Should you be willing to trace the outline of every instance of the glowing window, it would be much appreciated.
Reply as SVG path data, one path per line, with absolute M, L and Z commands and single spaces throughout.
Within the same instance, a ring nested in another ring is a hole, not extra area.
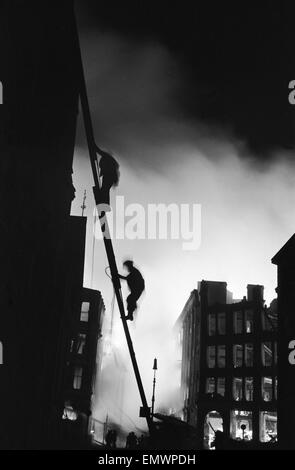
M 82 385 L 82 377 L 83 371 L 82 367 L 78 366 L 75 368 L 74 375 L 73 384 L 73 388 L 77 390 L 80 390 Z
M 277 438 L 277 413 L 272 411 L 264 411 L 260 412 L 260 426 L 259 433 L 260 441 L 263 442 L 276 442 Z
M 86 334 L 79 334 L 78 338 L 77 349 L 77 354 L 83 355 L 84 354 L 84 350 L 86 342 Z
M 271 367 L 272 366 L 273 358 L 272 343 L 270 342 L 263 342 L 261 346 L 262 358 L 262 362 L 263 366 L 267 367 Z
M 251 310 L 246 310 L 245 315 L 245 329 L 246 333 L 252 333 L 253 331 L 253 311 Z
M 243 399 L 243 384 L 242 386 L 243 381 L 241 377 L 237 377 L 233 378 L 233 398 L 235 401 L 239 401 Z
M 253 392 L 254 388 L 253 383 L 253 377 L 246 377 L 245 380 L 245 400 L 248 401 L 253 401 Z
M 231 412 L 230 427 L 230 433 L 232 438 L 235 439 L 247 441 L 251 440 L 253 437 L 252 416 L 252 412 L 244 410 L 234 410 Z
M 265 401 L 272 401 L 273 397 L 273 386 L 272 377 L 262 377 L 262 399 Z
M 81 310 L 80 321 L 84 322 L 88 322 L 89 317 L 89 313 L 90 303 L 88 302 L 82 302 L 82 306 Z

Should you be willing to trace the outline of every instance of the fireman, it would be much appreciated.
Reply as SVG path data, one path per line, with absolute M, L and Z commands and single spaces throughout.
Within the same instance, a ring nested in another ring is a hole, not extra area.
M 96 144 L 96 152 L 100 155 L 99 166 L 99 175 L 102 181 L 100 190 L 99 195 L 99 200 L 100 204 L 110 205 L 110 189 L 117 186 L 119 182 L 119 178 L 120 174 L 119 169 L 119 165 L 115 158 L 109 153 L 100 149 Z
M 133 315 L 137 307 L 137 302 L 143 292 L 145 288 L 145 282 L 142 275 L 138 269 L 134 267 L 133 261 L 127 260 L 123 263 L 123 267 L 128 271 L 128 275 L 126 276 L 119 275 L 120 279 L 126 280 L 130 293 L 126 299 L 127 305 L 127 310 L 128 314 L 126 317 L 127 320 L 133 320 Z

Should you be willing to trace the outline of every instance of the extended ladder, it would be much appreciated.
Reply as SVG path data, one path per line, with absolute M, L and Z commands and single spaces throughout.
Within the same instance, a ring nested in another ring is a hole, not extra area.
M 122 296 L 120 279 L 118 273 L 116 261 L 106 215 L 102 212 L 99 218 L 103 236 L 104 244 L 111 273 L 112 281 L 119 310 L 123 326 L 134 371 L 143 407 L 144 415 L 146 418 L 149 431 L 151 436 L 153 436 L 153 422 L 147 402 L 140 374 L 133 346 L 126 318 L 125 313 L 124 304 Z M 80 84 L 80 98 L 88 148 L 94 181 L 93 191 L 96 205 L 99 205 L 99 194 L 100 188 L 98 166 L 96 152 L 96 148 L 91 117 L 88 99 L 80 45 L 76 19 L 74 18 L 75 31 L 77 50 Z

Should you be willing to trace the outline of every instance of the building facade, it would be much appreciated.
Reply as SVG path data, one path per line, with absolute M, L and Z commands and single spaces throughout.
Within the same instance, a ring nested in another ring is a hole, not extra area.
M 263 297 L 263 286 L 248 285 L 247 298 L 237 302 L 227 303 L 229 296 L 224 282 L 201 281 L 198 291 L 193 291 L 177 323 L 179 334 L 182 338 L 182 389 L 184 404 L 183 416 L 186 421 L 197 428 L 198 447 L 209 447 L 216 430 L 222 430 L 227 438 L 257 442 L 267 442 L 276 439 L 277 383 L 277 326 L 276 309 L 274 305 L 269 310 L 265 307 Z
M 78 319 L 74 319 L 72 323 L 71 334 L 65 368 L 64 407 L 63 413 L 61 417 L 61 424 L 63 437 L 62 442 L 69 447 L 86 446 L 90 441 L 91 436 L 90 421 L 92 411 L 93 397 L 95 389 L 96 376 L 100 369 L 102 354 L 102 327 L 105 308 L 102 297 L 99 291 L 83 288 L 81 294 L 81 299 Z
M 295 449 L 294 429 L 295 411 L 294 403 L 295 385 L 295 377 L 294 373 L 295 367 L 295 317 L 294 313 L 295 291 L 294 287 L 295 283 L 294 264 L 295 260 L 295 235 L 293 235 L 281 249 L 272 259 L 272 263 L 277 266 L 278 283 L 277 283 L 279 322 L 278 355 L 279 359 L 278 366 L 279 377 L 278 384 L 278 438 L 280 449 Z
M 180 350 L 180 358 L 178 366 L 180 365 L 180 377 L 181 399 L 183 407 L 179 417 L 188 423 L 196 424 L 196 415 L 195 398 L 199 389 L 200 369 L 199 365 L 200 351 L 200 334 L 201 330 L 200 323 L 200 304 L 199 295 L 197 290 L 193 290 L 190 295 L 180 316 L 175 326 L 175 331 L 177 335 L 178 350 Z
M 70 208 L 74 193 L 72 182 L 72 168 L 76 131 L 79 90 L 73 17 L 73 0 L 66 0 L 62 2 L 2 2 L 0 16 L 2 40 L 1 73 L 4 104 L 0 113 L 1 126 L 0 145 L 1 154 L 0 171 L 1 242 L 0 247 L 0 340 L 3 346 L 3 364 L 0 370 L 0 448 L 5 450 L 32 449 L 43 449 L 51 446 L 51 425 L 55 411 L 60 404 L 57 398 L 60 378 L 60 353 L 62 348 L 61 337 L 65 334 L 63 326 L 72 310 L 70 284 L 78 284 L 79 273 L 71 270 L 75 260 L 70 257 L 68 247 L 71 236 Z M 77 245 L 76 259 L 84 249 L 84 239 L 81 247 Z

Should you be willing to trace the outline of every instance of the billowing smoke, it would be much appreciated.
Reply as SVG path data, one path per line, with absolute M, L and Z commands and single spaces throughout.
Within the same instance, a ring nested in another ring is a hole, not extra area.
M 293 216 L 295 204 L 294 169 L 288 154 L 276 154 L 267 166 L 257 168 L 253 155 L 248 155 L 245 145 L 219 129 L 213 129 L 187 119 L 178 104 L 178 98 L 185 81 L 175 59 L 160 45 L 144 42 L 136 44 L 126 39 L 110 34 L 93 34 L 83 37 L 82 45 L 90 100 L 97 142 L 100 146 L 113 151 L 121 165 L 121 180 L 115 195 L 125 196 L 125 205 L 138 202 L 145 209 L 149 203 L 176 203 L 201 204 L 201 247 L 194 251 L 183 251 L 181 240 L 114 240 L 119 270 L 123 259 L 131 256 L 144 275 L 146 282 L 146 293 L 142 300 L 136 321 L 130 328 L 149 402 L 152 394 L 153 360 L 157 356 L 159 368 L 157 376 L 156 407 L 177 409 L 176 391 L 179 385 L 179 376 L 172 328 L 190 293 L 201 279 L 226 281 L 237 299 L 245 295 L 247 283 L 256 283 L 265 285 L 265 298 L 268 303 L 275 297 L 276 271 L 270 259 L 294 232 Z M 128 430 L 145 427 L 145 422 L 138 417 L 140 400 L 127 351 L 118 312 L 115 307 L 111 353 L 104 357 L 102 375 L 98 384 L 94 416 L 104 422 L 107 416 Z M 106 338 L 110 327 L 112 292 L 111 282 L 104 272 L 107 263 L 102 241 L 96 240 L 93 265 L 93 201 L 91 172 L 80 122 L 74 168 L 76 196 L 73 206 L 73 214 L 80 215 L 83 192 L 87 188 L 87 202 L 88 228 L 85 273 L 85 286 L 101 290 L 107 308 L 105 330 Z

